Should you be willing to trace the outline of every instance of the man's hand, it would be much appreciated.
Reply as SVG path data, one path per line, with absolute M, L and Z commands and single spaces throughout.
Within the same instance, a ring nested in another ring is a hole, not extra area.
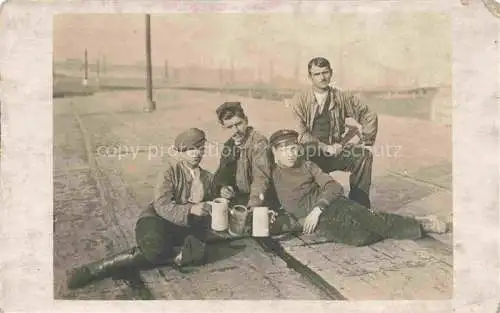
M 228 200 L 234 197 L 235 195 L 235 194 L 234 190 L 232 186 L 224 186 L 223 188 L 222 186 L 220 193 L 221 197 L 228 199 Z
M 335 143 L 332 145 L 328 145 L 323 148 L 323 150 L 327 155 L 332 156 L 336 156 L 342 152 L 343 148 L 343 147 L 341 144 Z
M 274 224 L 276 221 L 278 214 L 277 212 L 273 210 L 268 210 L 270 211 L 269 215 L 270 213 L 270 224 Z
M 211 205 L 207 202 L 200 202 L 202 203 L 193 204 L 193 205 L 190 210 L 190 213 L 197 216 L 205 216 L 210 214 Z
M 308 215 L 306 218 L 304 222 L 303 231 L 304 234 L 311 234 L 315 229 L 319 221 L 319 218 L 322 213 L 322 211 L 319 207 L 315 207 Z

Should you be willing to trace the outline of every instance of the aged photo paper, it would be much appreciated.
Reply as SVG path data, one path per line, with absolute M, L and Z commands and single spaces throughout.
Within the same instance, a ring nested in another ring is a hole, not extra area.
M 11 2 L 2 7 L 0 23 L 0 95 L 2 126 L 1 184 L 2 188 L 0 310 L 7 312 L 126 312 L 314 311 L 367 312 L 494 312 L 499 309 L 498 266 L 499 141 L 498 136 L 498 3 L 494 1 L 404 1 L 160 2 Z

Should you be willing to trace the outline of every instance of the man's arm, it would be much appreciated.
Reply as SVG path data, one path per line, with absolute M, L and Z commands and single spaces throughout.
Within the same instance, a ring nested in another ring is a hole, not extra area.
M 173 168 L 170 168 L 164 172 L 159 174 L 158 177 L 154 193 L 154 208 L 158 215 L 167 220 L 175 224 L 182 226 L 188 226 L 188 216 L 193 205 L 189 203 L 185 204 L 180 204 L 175 202 L 175 181 L 173 173 L 174 172 Z
M 236 161 L 233 154 L 234 152 L 234 143 L 230 142 L 226 142 L 223 147 L 223 148 L 219 162 L 219 166 L 215 173 L 213 177 L 212 186 L 212 194 L 216 197 L 220 195 L 220 191 L 221 187 L 226 186 L 231 186 L 236 189 L 235 175 L 236 177 Z
M 316 183 L 320 186 L 322 191 L 318 198 L 317 202 L 314 207 L 319 206 L 325 209 L 330 206 L 332 201 L 341 197 L 344 195 L 343 187 L 328 174 L 324 173 L 314 162 L 306 161 L 305 165 L 307 169 L 314 178 Z
M 263 201 L 259 198 L 261 194 L 265 196 L 270 187 L 271 181 L 271 162 L 269 156 L 269 146 L 267 140 L 263 139 L 258 141 L 254 147 L 252 147 L 252 183 L 250 189 L 249 201 L 247 205 L 248 207 L 262 205 Z
M 296 128 L 299 134 L 299 140 L 301 143 L 305 143 L 309 142 L 318 144 L 319 148 L 323 148 L 327 146 L 326 144 L 320 141 L 317 137 L 313 135 L 311 131 L 307 125 L 306 116 L 307 106 L 305 94 L 296 94 L 292 99 L 290 104 L 295 121 Z
M 341 92 L 342 102 L 346 103 L 347 112 L 347 116 L 355 119 L 362 126 L 362 130 L 361 139 L 364 144 L 369 146 L 374 145 L 378 130 L 378 118 L 377 114 L 373 111 L 365 104 L 359 101 L 358 97 L 355 96 L 349 93 Z
M 210 201 L 218 197 L 219 197 L 219 193 L 214 186 L 214 174 L 202 168 L 201 173 L 201 177 L 204 188 L 205 195 L 204 197 L 204 201 Z

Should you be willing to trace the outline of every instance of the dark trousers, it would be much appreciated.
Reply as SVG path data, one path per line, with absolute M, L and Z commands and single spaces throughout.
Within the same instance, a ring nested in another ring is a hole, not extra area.
M 358 145 L 349 145 L 344 147 L 343 151 L 336 156 L 329 156 L 319 149 L 317 144 L 313 143 L 304 144 L 304 155 L 306 159 L 311 161 L 318 165 L 326 174 L 335 171 L 343 171 L 350 172 L 350 187 L 349 198 L 368 208 L 371 207 L 369 196 L 371 182 L 373 159 L 372 153 L 367 149 Z
M 368 210 L 363 206 L 349 199 L 340 199 L 334 201 L 331 206 L 324 211 L 316 228 L 316 232 L 323 237 L 334 242 L 357 246 L 362 246 L 371 244 L 388 238 L 397 239 L 419 239 L 423 234 L 421 226 L 419 222 L 413 218 L 390 213 L 378 212 L 373 212 Z M 277 234 L 292 231 L 301 231 L 304 220 L 304 218 L 298 219 L 286 212 L 281 212 L 275 222 L 271 227 L 271 234 Z
M 199 217 L 192 215 L 189 216 L 189 227 L 180 226 L 158 216 L 152 207 L 150 206 L 147 214 L 139 218 L 136 224 L 135 231 L 136 241 L 139 248 L 144 256 L 150 263 L 154 265 L 166 263 L 174 258 L 178 252 L 176 248 L 182 246 L 185 238 L 189 235 L 192 235 L 205 243 L 208 233 L 210 224 L 210 216 Z

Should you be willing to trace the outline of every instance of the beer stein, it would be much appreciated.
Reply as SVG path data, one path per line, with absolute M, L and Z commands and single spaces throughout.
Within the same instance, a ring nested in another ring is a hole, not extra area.
M 269 229 L 270 219 L 274 212 L 267 207 L 254 207 L 252 217 L 252 237 L 269 237 Z
M 240 236 L 245 234 L 245 228 L 248 216 L 249 210 L 246 206 L 240 205 L 236 205 L 230 209 L 230 219 L 228 233 L 232 236 Z
M 211 228 L 215 231 L 221 232 L 228 230 L 228 221 L 229 201 L 224 198 L 217 198 L 210 202 L 212 207 L 211 210 Z

